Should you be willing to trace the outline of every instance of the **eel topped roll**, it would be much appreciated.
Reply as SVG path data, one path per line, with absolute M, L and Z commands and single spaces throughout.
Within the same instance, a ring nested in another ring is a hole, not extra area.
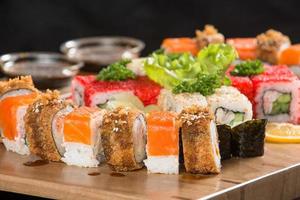
M 257 39 L 257 51 L 258 59 L 273 64 L 277 64 L 279 59 L 280 53 L 285 49 L 289 47 L 291 43 L 289 37 L 276 30 L 271 29 L 261 34 L 256 37 Z
M 0 88 L 0 124 L 1 134 L 3 138 L 3 142 L 7 150 L 15 152 L 22 155 L 28 155 L 29 151 L 28 147 L 26 143 L 25 130 L 24 125 L 25 127 L 24 117 L 26 113 L 27 107 L 35 101 L 39 94 L 38 90 L 34 88 L 32 80 L 30 76 L 22 77 L 8 80 L 10 81 L 0 83 Z
M 220 173 L 221 167 L 220 155 L 219 150 L 217 129 L 214 120 L 213 114 L 208 108 L 204 108 L 193 106 L 183 110 L 179 116 L 180 121 L 182 126 L 181 130 L 183 147 L 184 163 L 186 171 L 192 173 L 208 174 L 211 173 Z
M 246 96 L 239 92 L 236 88 L 228 86 L 223 86 L 220 88 L 216 89 L 215 94 L 212 95 L 207 97 L 207 101 L 211 110 L 211 111 L 215 113 L 215 120 L 217 124 L 226 124 L 231 126 L 235 126 L 245 121 L 250 120 L 251 120 L 253 115 L 251 102 L 248 100 Z
M 105 111 L 98 108 L 79 107 L 75 109 L 64 117 L 63 127 L 63 131 L 64 137 L 63 147 L 65 147 L 65 152 L 62 160 L 69 165 L 74 165 L 84 167 L 97 167 L 104 157 L 103 156 L 103 151 L 101 141 L 100 128 L 102 124 L 103 114 L 104 116 Z
M 162 89 L 160 94 L 158 98 L 158 106 L 164 111 L 170 111 L 174 112 L 179 113 L 185 108 L 193 105 L 202 107 L 206 107 L 208 105 L 206 100 L 204 96 L 198 93 L 187 93 L 173 94 L 172 91 L 166 89 Z
M 60 161 L 65 152 L 65 150 L 62 145 L 63 141 L 63 120 L 64 116 L 73 110 L 73 105 L 70 103 L 59 99 L 59 93 L 56 91 L 48 91 L 41 95 L 33 104 L 28 107 L 27 112 L 25 116 L 25 121 L 26 137 L 30 151 L 31 153 L 36 155 L 40 157 L 45 160 L 54 161 Z
M 143 161 L 146 155 L 146 123 L 145 118 L 142 112 L 135 109 L 131 109 L 127 107 L 119 107 L 109 112 L 104 115 L 102 128 L 101 129 L 101 138 L 105 156 L 107 163 L 113 170 L 118 171 L 130 171 L 139 169 L 143 167 Z
M 200 50 L 205 47 L 209 45 L 210 44 L 220 43 L 224 43 L 224 35 L 218 32 L 218 30 L 212 25 L 205 25 L 204 29 L 203 31 L 197 30 L 196 31 L 196 39 L 198 46 Z
M 147 136 L 147 158 L 144 162 L 148 170 L 148 172 L 152 173 L 179 174 L 179 125 L 176 119 L 177 115 L 171 112 L 151 111 L 147 116 L 147 129 L 148 127 Z

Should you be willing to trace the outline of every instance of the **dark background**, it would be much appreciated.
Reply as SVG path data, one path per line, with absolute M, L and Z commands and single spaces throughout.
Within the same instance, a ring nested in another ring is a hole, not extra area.
M 204 1 L 196 0 L 175 0 L 171 1 L 155 0 L 110 0 L 106 1 L 96 0 L 74 0 L 70 1 L 56 0 L 0 0 L 0 54 L 18 51 L 58 51 L 61 43 L 67 40 L 82 37 L 104 35 L 120 35 L 137 37 L 145 41 L 146 45 L 145 54 L 158 48 L 163 38 L 168 37 L 193 36 L 195 29 L 200 28 L 202 29 L 204 24 L 209 23 L 214 24 L 226 37 L 249 36 L 254 36 L 270 28 L 275 28 L 290 36 L 293 42 L 300 42 L 300 14 L 299 10 L 300 6 L 297 0 L 289 1 L 284 0 L 250 1 L 229 1 L 225 0 L 221 1 L 209 0 Z

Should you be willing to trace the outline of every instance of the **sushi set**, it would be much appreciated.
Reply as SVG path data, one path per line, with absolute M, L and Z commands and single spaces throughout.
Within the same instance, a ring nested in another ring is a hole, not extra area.
M 21 170 L 34 166 L 28 175 L 32 179 L 34 171 L 42 173 L 42 169 L 47 169 L 48 179 L 52 184 L 52 193 L 40 191 L 40 195 L 55 198 L 66 198 L 57 193 L 67 189 L 70 193 L 70 197 L 86 198 L 113 197 L 113 190 L 104 188 L 111 180 L 113 185 L 120 188 L 115 191 L 116 198 L 150 198 L 152 190 L 143 189 L 148 179 L 152 189 L 166 181 L 167 189 L 178 188 L 182 183 L 184 196 L 163 192 L 161 196 L 153 191 L 155 197 L 187 199 L 206 196 L 226 189 L 234 186 L 238 189 L 247 186 L 241 184 L 274 171 L 287 168 L 292 164 L 297 171 L 300 160 L 294 157 L 300 149 L 298 144 L 290 144 L 293 149 L 278 143 L 300 143 L 300 84 L 298 64 L 300 64 L 300 45 L 291 45 L 290 39 L 278 31 L 270 30 L 253 38 L 225 38 L 213 25 L 206 25 L 203 31 L 197 30 L 194 38 L 168 38 L 163 41 L 160 49 L 153 52 L 146 57 L 120 60 L 109 65 L 96 75 L 78 75 L 73 78 L 69 89 L 71 96 L 66 98 L 56 90 L 39 91 L 35 86 L 31 76 L 21 76 L 0 82 L 0 126 L 2 142 L 6 150 L 1 149 L 0 180 L 4 179 L 1 175 L 4 161 L 9 160 L 9 156 L 23 164 Z M 90 178 L 104 173 L 112 175 L 113 179 L 106 178 L 108 182 L 100 181 L 102 185 L 94 186 Z M 205 191 L 190 193 L 185 187 L 196 181 L 200 188 L 202 183 Z M 65 178 L 53 174 L 50 167 L 57 171 L 62 164 Z M 125 192 L 134 193 L 134 187 L 141 189 L 148 195 L 144 196 L 139 192 L 131 197 Z M 122 190 L 122 181 L 113 178 L 126 176 Z M 250 165 L 264 168 L 262 170 L 250 169 Z M 286 157 L 288 163 L 277 163 Z M 244 173 L 254 170 L 246 179 Z M 246 167 L 241 171 L 234 164 Z M 89 175 L 88 180 L 82 175 L 83 171 Z M 90 186 L 91 191 L 83 189 Z M 76 180 L 83 183 L 77 185 Z M 238 174 L 234 175 L 235 168 Z M 99 191 L 93 191 L 98 187 Z

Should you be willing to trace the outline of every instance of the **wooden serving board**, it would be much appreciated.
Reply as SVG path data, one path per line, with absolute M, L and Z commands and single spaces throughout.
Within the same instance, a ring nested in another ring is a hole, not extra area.
M 106 165 L 96 168 L 81 168 L 73 166 L 68 166 L 62 163 L 51 163 L 46 165 L 31 167 L 22 165 L 31 158 L 28 156 L 21 156 L 11 152 L 7 152 L 4 147 L 0 144 L 0 190 L 53 198 L 66 199 L 121 199 L 177 199 L 186 200 L 200 198 L 229 199 L 289 199 L 300 197 L 300 144 L 266 144 L 265 149 L 265 155 L 262 157 L 243 159 L 234 158 L 223 162 L 222 172 L 220 175 L 204 176 L 191 175 L 184 172 L 178 175 L 147 174 L 146 169 L 133 172 L 124 173 L 125 176 L 121 177 L 112 176 L 111 171 Z M 100 172 L 99 176 L 91 176 L 87 174 L 93 172 Z

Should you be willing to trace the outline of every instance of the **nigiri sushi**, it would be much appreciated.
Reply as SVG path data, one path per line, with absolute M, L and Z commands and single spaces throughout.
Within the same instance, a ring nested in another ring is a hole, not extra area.
M 153 111 L 148 114 L 147 119 L 147 158 L 144 162 L 148 170 L 148 172 L 152 173 L 179 174 L 179 125 L 177 122 L 175 113 L 169 112 Z
M 143 167 L 143 160 L 145 159 L 146 153 L 145 147 L 146 145 L 146 122 L 143 113 L 137 110 L 126 107 L 118 107 L 104 115 L 103 122 L 101 129 L 101 139 L 104 151 L 105 158 L 107 163 L 113 170 L 118 171 L 130 171 L 139 169 Z
M 193 106 L 183 110 L 179 116 L 181 123 L 181 130 L 183 147 L 184 163 L 185 168 L 187 172 L 194 173 L 206 174 L 211 173 L 220 173 L 221 167 L 220 155 L 219 151 L 217 129 L 214 120 L 213 114 L 208 108 L 204 108 Z
M 54 161 L 60 161 L 65 152 L 65 148 L 62 146 L 63 140 L 63 124 L 62 124 L 64 116 L 73 110 L 73 105 L 68 102 L 59 99 L 59 93 L 56 91 L 49 91 L 43 94 L 32 104 L 28 108 L 25 117 L 26 140 L 27 140 L 30 152 L 40 157 L 45 160 Z
M 218 30 L 212 25 L 205 25 L 204 29 L 203 31 L 197 30 L 196 31 L 196 38 L 198 46 L 198 47 L 200 50 L 205 47 L 209 45 L 210 44 L 220 43 L 224 43 L 224 35 L 218 32 Z
M 74 165 L 84 167 L 97 167 L 99 163 L 103 160 L 104 156 L 101 141 L 100 128 L 102 124 L 103 114 L 104 116 L 105 111 L 98 108 L 79 107 L 75 109 L 71 112 L 66 115 L 63 120 L 63 141 L 62 145 L 65 149 L 65 152 L 61 160 L 70 165 Z
M 0 126 L 1 134 L 3 138 L 3 142 L 7 150 L 15 152 L 22 155 L 29 155 L 29 150 L 25 140 L 27 139 L 25 137 L 24 118 L 28 106 L 33 103 L 39 94 L 38 90 L 34 88 L 34 86 L 31 77 L 27 76 L 28 77 L 22 77 L 11 79 L 7 82 L 3 82 L 0 86 L 0 122 Z
M 227 44 L 229 44 L 233 46 L 237 51 L 239 56 L 239 59 L 244 60 L 253 60 L 257 58 L 257 39 L 255 38 L 230 38 L 226 40 Z
M 251 102 L 247 98 L 247 97 L 240 93 L 236 88 L 229 86 L 223 86 L 217 89 L 214 94 L 207 97 L 207 101 L 210 109 L 215 115 L 215 120 L 217 124 L 226 124 L 231 126 L 235 126 L 245 121 L 252 119 L 253 115 Z
M 290 40 L 288 36 L 284 35 L 281 32 L 271 29 L 261 34 L 256 37 L 257 39 L 257 55 L 260 60 L 273 64 L 277 64 L 279 56 L 282 51 L 290 46 L 291 44 Z
M 161 48 L 165 50 L 166 53 L 189 53 L 196 56 L 199 50 L 196 40 L 192 38 L 183 37 L 181 38 L 168 38 L 164 39 L 162 43 Z
M 158 98 L 158 106 L 164 111 L 170 111 L 174 112 L 179 113 L 185 108 L 189 106 L 194 105 L 198 106 L 205 107 L 208 105 L 206 100 L 204 96 L 199 93 L 187 93 L 173 94 L 172 91 L 166 89 L 162 89 L 160 94 Z
M 294 72 L 299 78 L 300 76 L 300 44 L 296 44 L 289 47 L 282 51 L 281 55 L 280 53 L 279 64 L 288 65 L 290 70 Z

